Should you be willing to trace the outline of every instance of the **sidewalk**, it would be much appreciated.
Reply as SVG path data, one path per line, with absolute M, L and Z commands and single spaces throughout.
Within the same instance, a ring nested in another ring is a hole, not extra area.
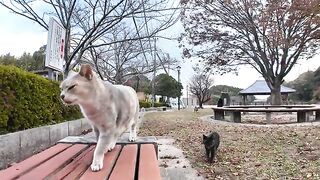
M 204 178 L 198 174 L 198 172 L 192 168 L 190 163 L 185 157 L 183 154 L 182 150 L 174 146 L 173 144 L 175 140 L 171 138 L 165 137 L 157 137 L 158 146 L 159 150 L 159 160 L 160 172 L 163 180 L 203 180 Z

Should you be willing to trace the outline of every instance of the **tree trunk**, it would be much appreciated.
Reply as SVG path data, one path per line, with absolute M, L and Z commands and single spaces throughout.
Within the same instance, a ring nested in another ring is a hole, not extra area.
M 135 89 L 137 93 L 139 91 L 140 79 L 139 75 L 135 77 L 137 78 L 137 79 L 136 88 L 137 89 Z
M 70 70 L 69 68 L 71 60 L 69 59 L 70 57 L 70 36 L 71 32 L 70 34 L 70 29 L 67 28 L 66 30 L 65 39 L 64 54 L 65 65 L 63 74 L 63 76 L 64 74 L 63 79 L 66 79 L 68 74 Z
M 203 106 L 202 108 L 203 101 L 202 103 L 201 98 L 198 98 L 199 104 L 199 108 L 201 108 L 202 110 Z
M 271 105 L 281 105 L 282 103 L 281 89 L 281 85 L 278 81 L 277 83 L 273 84 L 273 88 L 271 90 Z

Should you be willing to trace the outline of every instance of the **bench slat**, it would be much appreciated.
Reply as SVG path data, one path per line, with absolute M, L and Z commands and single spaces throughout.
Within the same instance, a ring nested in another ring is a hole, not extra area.
M 149 179 L 156 180 L 161 180 L 160 171 L 158 166 L 158 162 L 154 145 L 152 144 L 141 144 L 140 149 L 139 169 L 138 174 L 138 179 L 141 180 L 151 180 Z
M 81 162 L 73 171 L 63 178 L 65 180 L 70 180 L 79 179 L 79 176 L 86 171 L 87 168 L 91 165 L 93 157 L 94 149 L 93 149 L 89 152 L 88 152 L 82 160 Z
M 33 179 L 43 179 L 50 174 L 63 165 L 70 160 L 70 159 L 83 150 L 89 146 L 87 145 L 81 144 L 77 144 L 70 147 L 64 151 L 53 157 L 39 166 L 33 169 L 29 172 L 20 177 L 19 179 L 24 179 L 28 180 Z
M 80 180 L 101 179 L 107 179 L 108 175 L 109 176 L 112 169 L 118 157 L 122 147 L 120 146 L 122 145 L 116 145 L 114 149 L 110 152 L 105 153 L 103 169 L 97 172 L 92 172 L 90 165 L 89 166 L 85 172 L 81 177 Z
M 70 163 L 66 166 L 59 170 L 51 176 L 47 178 L 50 179 L 61 179 L 66 177 L 70 175 L 68 174 L 72 174 L 73 171 L 77 171 L 78 167 L 79 166 L 80 166 L 85 163 L 87 158 L 92 159 L 93 149 L 94 151 L 95 146 L 90 146 L 89 148 L 84 151 L 79 155 Z
M 0 171 L 0 179 L 16 179 L 14 178 L 23 179 L 105 179 L 116 180 L 120 179 L 122 180 L 138 178 L 140 180 L 146 180 L 150 179 L 157 180 L 161 179 L 156 152 L 154 144 L 133 144 L 117 145 L 112 151 L 105 154 L 104 161 L 104 165 L 102 170 L 97 172 L 92 172 L 90 166 L 92 159 L 95 145 L 81 144 L 72 144 L 60 143 L 52 147 L 4 170 Z
M 32 156 L 19 163 L 15 164 L 12 166 L 4 170 L 2 170 L 0 171 L 0 175 L 1 179 L 5 180 L 6 179 L 13 179 L 22 174 L 26 172 L 32 168 L 45 161 L 53 156 L 54 156 L 62 151 L 63 151 L 71 146 L 71 144 L 58 144 L 46 150 Z
M 124 146 L 122 150 L 114 168 L 109 178 L 109 180 L 130 180 L 134 179 L 135 173 L 135 169 L 137 154 L 138 146 L 135 144 L 130 144 L 125 146 Z

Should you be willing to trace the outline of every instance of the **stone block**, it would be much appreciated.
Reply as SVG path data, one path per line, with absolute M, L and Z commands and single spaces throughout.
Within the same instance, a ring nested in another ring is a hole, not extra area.
M 72 121 L 68 121 L 68 130 L 69 128 L 68 134 L 69 136 L 80 135 L 82 131 L 82 127 L 81 127 L 82 125 L 81 120 L 76 120 Z
M 49 126 L 43 126 L 45 127 L 40 127 L 26 130 L 22 132 L 21 133 L 21 151 L 20 155 L 21 160 L 22 160 L 30 156 L 47 148 L 50 147 L 50 130 Z
M 50 128 L 50 145 L 53 145 L 60 140 L 68 136 L 68 122 L 63 122 L 65 123 L 62 123 L 54 125 L 49 126 Z
M 83 131 L 87 130 L 92 129 L 91 125 L 88 121 L 87 119 L 83 118 L 84 119 L 80 119 L 82 124 L 81 123 L 81 127 L 82 131 Z
M 8 165 L 14 162 L 18 162 L 20 159 L 20 132 L 15 132 L 17 133 L 13 133 L 2 135 L 0 137 L 0 169 L 4 168 Z

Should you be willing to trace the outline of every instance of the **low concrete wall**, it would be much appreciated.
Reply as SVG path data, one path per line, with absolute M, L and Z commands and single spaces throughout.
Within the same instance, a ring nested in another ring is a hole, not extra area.
M 15 162 L 18 162 L 53 145 L 58 141 L 68 136 L 75 135 L 79 135 L 85 130 L 91 129 L 91 127 L 87 120 L 83 118 L 78 120 L 70 121 L 54 125 L 40 127 L 3 135 L 0 136 L 0 169 L 5 168 L 9 165 Z

